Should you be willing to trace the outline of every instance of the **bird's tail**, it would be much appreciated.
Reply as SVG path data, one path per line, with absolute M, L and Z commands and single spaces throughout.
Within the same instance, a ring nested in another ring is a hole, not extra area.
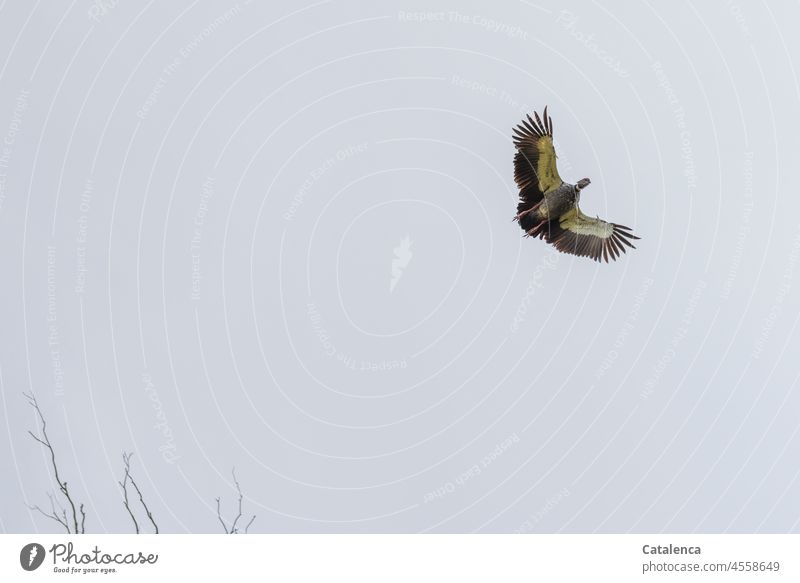
M 531 221 L 529 228 L 522 227 L 526 230 L 526 236 L 549 240 L 548 238 L 550 230 L 550 221 L 546 220 L 537 219 Z
M 529 234 L 533 236 L 532 231 L 539 228 L 541 225 L 546 224 L 546 221 L 543 221 L 539 218 L 531 215 L 527 215 L 520 219 L 520 227 Z
M 537 203 L 530 208 L 522 210 L 518 209 L 518 214 L 513 218 L 519 222 L 520 226 L 524 231 L 528 232 L 535 228 L 543 222 L 541 217 L 539 216 L 538 209 L 541 203 Z

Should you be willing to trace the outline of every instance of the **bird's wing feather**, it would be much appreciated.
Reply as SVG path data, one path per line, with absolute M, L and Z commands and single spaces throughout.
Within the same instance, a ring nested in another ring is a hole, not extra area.
M 579 208 L 574 207 L 556 220 L 543 225 L 534 235 L 544 239 L 556 247 L 559 251 L 580 256 L 586 256 L 599 262 L 603 260 L 607 262 L 611 259 L 615 260 L 620 254 L 625 252 L 625 247 L 635 248 L 631 241 L 640 238 L 632 234 L 631 229 L 625 226 L 590 217 L 581 212 Z
M 544 122 L 535 111 L 535 120 L 528 115 L 514 130 L 514 142 L 517 149 L 514 160 L 515 180 L 520 190 L 520 201 L 518 207 L 518 213 L 529 209 L 542 200 L 545 193 L 561 185 L 562 180 L 558 173 L 552 134 L 552 119 L 548 116 L 546 106 L 543 114 Z

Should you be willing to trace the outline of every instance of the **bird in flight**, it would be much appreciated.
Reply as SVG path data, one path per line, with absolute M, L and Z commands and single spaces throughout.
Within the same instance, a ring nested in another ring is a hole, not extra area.
M 553 125 L 545 107 L 542 118 L 534 111 L 535 121 L 529 115 L 514 130 L 514 143 L 517 150 L 514 159 L 515 181 L 520 190 L 520 198 L 515 219 L 528 236 L 540 238 L 551 244 L 559 251 L 587 257 L 599 262 L 613 260 L 626 251 L 625 246 L 635 248 L 630 240 L 639 239 L 628 227 L 585 215 L 579 208 L 580 192 L 591 183 L 588 178 L 583 178 L 573 185 L 564 182 L 559 175 L 556 164 L 556 155 L 553 144 Z

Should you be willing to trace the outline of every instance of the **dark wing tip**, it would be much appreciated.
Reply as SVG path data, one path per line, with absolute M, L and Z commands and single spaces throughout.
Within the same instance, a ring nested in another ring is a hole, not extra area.
M 532 135 L 535 137 L 541 137 L 546 135 L 552 137 L 553 133 L 552 119 L 547 112 L 548 108 L 546 105 L 541 118 L 537 112 L 533 110 L 533 119 L 530 114 L 526 114 L 527 119 L 523 119 L 514 129 L 514 130 L 524 134 L 526 137 Z
M 548 115 L 547 110 L 548 112 L 548 106 L 545 106 L 543 112 L 543 116 L 545 129 L 547 134 L 552 137 L 553 133 L 552 118 Z
M 527 115 L 527 120 L 523 119 L 518 125 L 513 128 L 515 144 L 519 145 L 533 139 L 541 137 L 542 134 L 536 126 L 535 122 Z
M 629 240 L 633 239 L 634 240 L 640 240 L 641 238 L 633 234 L 631 228 L 617 223 L 612 223 L 615 229 L 615 234 L 623 236 Z
M 538 125 L 538 128 L 541 135 L 547 135 L 547 132 L 545 126 L 540 117 L 536 111 L 534 111 L 534 116 Z

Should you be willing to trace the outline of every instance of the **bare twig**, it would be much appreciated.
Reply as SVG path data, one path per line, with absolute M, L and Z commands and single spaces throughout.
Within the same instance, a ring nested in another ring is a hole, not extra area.
M 242 515 L 242 505 L 243 497 L 240 485 L 236 477 L 235 472 L 235 467 L 232 470 L 232 476 L 237 489 L 238 495 L 238 514 L 234 519 L 231 527 L 231 531 L 235 533 L 237 530 L 236 526 L 238 522 Z
M 60 524 L 66 529 L 67 533 L 71 533 L 66 517 L 65 511 L 62 510 L 63 516 L 63 520 L 56 511 L 52 493 L 47 492 L 47 494 L 51 504 L 51 513 L 47 513 L 41 509 L 38 505 L 28 506 L 32 510 L 36 510 L 44 516 L 53 520 L 54 520 Z
M 224 531 L 226 534 L 230 534 L 230 533 L 227 526 L 224 521 L 221 515 L 220 506 L 220 499 L 218 496 L 216 499 L 217 511 L 217 515 L 219 520 L 223 527 Z
M 143 495 L 141 491 L 130 472 L 130 460 L 133 454 L 123 452 L 122 455 L 125 469 L 125 473 L 123 481 L 119 483 L 123 491 L 123 504 L 135 526 L 136 533 L 140 534 L 140 529 L 133 512 L 130 507 L 127 487 L 128 481 L 137 493 L 139 500 L 149 520 L 153 526 L 155 535 L 159 533 L 158 525 L 155 521 L 151 511 L 144 500 Z
M 23 393 L 39 418 L 41 438 L 28 430 L 29 435 L 49 451 L 55 479 L 61 493 L 67 501 L 71 510 L 71 520 L 67 515 L 67 511 L 59 504 L 61 511 L 61 516 L 56 512 L 54 498 L 51 494 L 47 494 L 51 501 L 51 514 L 45 513 L 39 506 L 32 506 L 31 508 L 56 521 L 66 528 L 67 532 L 72 534 L 85 533 L 85 514 L 83 504 L 80 505 L 81 523 L 78 522 L 78 511 L 71 495 L 66 481 L 62 481 L 58 469 L 55 452 L 46 431 L 46 422 L 34 394 Z
M 127 488 L 127 484 L 129 477 L 129 459 L 124 452 L 123 454 L 123 458 L 125 465 L 125 473 L 123 481 L 119 483 L 123 493 L 123 504 L 129 515 L 134 525 L 136 534 L 140 533 L 139 526 L 134 514 L 130 508 Z
M 226 534 L 238 534 L 241 532 L 237 526 L 238 522 L 243 514 L 242 506 L 244 497 L 239 483 L 235 473 L 235 468 L 232 468 L 232 475 L 236 487 L 238 495 L 237 513 L 229 529 L 221 515 L 220 506 L 220 497 L 216 498 L 217 508 L 217 516 Z M 256 517 L 254 514 L 250 519 L 245 528 L 244 533 L 248 533 L 249 529 Z

